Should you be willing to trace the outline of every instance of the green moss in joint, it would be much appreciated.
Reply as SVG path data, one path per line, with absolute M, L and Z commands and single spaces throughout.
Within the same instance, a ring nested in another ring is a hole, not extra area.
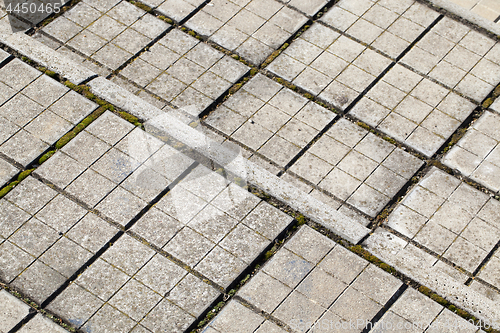
M 482 105 L 483 108 L 487 108 L 493 104 L 494 100 L 493 98 L 489 98 L 485 100 Z
M 166 22 L 171 25 L 175 24 L 174 23 L 172 20 L 162 15 L 161 15 L 159 16 L 158 17 L 158 18 Z
M 370 126 L 363 122 L 358 121 L 357 124 L 359 126 L 365 129 L 366 130 L 370 131 L 371 130 Z
M 123 111 L 120 111 L 118 112 L 122 118 L 136 126 L 140 126 L 141 124 L 138 118 L 128 113 Z
M 26 170 L 20 173 L 17 179 L 20 182 L 29 176 L 35 169 L 28 169 L 30 170 Z

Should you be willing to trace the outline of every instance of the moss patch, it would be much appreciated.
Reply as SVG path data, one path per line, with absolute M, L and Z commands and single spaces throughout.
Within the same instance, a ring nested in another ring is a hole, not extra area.
M 53 155 L 55 154 L 56 150 L 52 150 L 50 151 L 45 154 L 39 159 L 38 164 L 42 164 Z
M 61 149 L 63 147 L 78 134 L 83 130 L 101 115 L 105 112 L 106 108 L 102 107 L 97 108 L 94 112 L 79 123 L 73 130 L 69 132 L 60 139 L 59 139 L 55 145 L 56 150 L 57 149 Z
M 382 269 L 387 272 L 391 274 L 395 274 L 396 273 L 396 269 L 380 260 L 380 259 L 368 252 L 367 250 L 363 249 L 361 245 L 351 246 L 350 249 L 351 251 L 359 255 L 365 259 L 366 260 Z

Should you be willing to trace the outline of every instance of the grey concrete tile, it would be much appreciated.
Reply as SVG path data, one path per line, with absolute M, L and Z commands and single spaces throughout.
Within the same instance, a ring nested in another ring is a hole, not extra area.
M 268 313 L 272 313 L 276 308 L 287 296 L 293 290 L 274 278 L 263 272 L 258 272 L 237 294 L 247 301 Z M 265 297 L 262 295 L 268 295 Z
M 314 265 L 287 250 L 282 250 L 275 255 L 263 269 L 264 272 L 274 277 L 291 288 L 295 288 L 308 273 L 313 269 Z
M 369 298 L 362 293 L 355 290 L 354 288 L 350 287 L 345 291 L 335 303 L 331 306 L 329 310 L 341 317 L 343 319 L 348 321 L 351 320 L 355 321 L 360 319 L 364 321 L 368 321 L 372 319 L 382 306 Z
M 62 195 L 58 195 L 41 210 L 35 215 L 37 219 L 43 222 L 54 229 L 62 233 L 66 233 L 71 228 L 87 213 L 87 211 L 72 201 Z
M 395 293 L 401 287 L 402 283 L 390 274 L 377 267 L 371 265 L 366 268 L 354 282 L 351 287 L 359 291 L 368 296 L 380 304 L 385 304 Z
M 238 221 L 211 205 L 207 205 L 188 223 L 189 227 L 195 230 L 216 244 L 223 239 L 238 223 Z
M 93 329 L 101 331 L 112 330 L 119 332 L 130 332 L 136 323 L 126 315 L 107 304 L 106 304 L 96 312 L 86 323 L 82 328 L 84 330 L 91 330 Z M 113 318 L 112 322 L 109 318 Z
M 426 331 L 431 333 L 436 332 L 477 332 L 477 327 L 464 319 L 458 316 L 449 310 L 445 309 L 441 313 L 431 325 L 429 329 Z M 452 325 L 446 324 L 452 322 Z
M 434 167 L 402 201 L 390 216 L 387 225 L 413 239 L 420 244 L 437 253 L 469 272 L 473 272 L 498 240 L 500 234 L 494 222 L 490 222 L 494 217 L 491 212 L 491 208 L 497 203 L 483 193 L 467 185 L 438 169 Z M 481 221 L 480 217 L 486 219 Z
M 289 216 L 277 209 L 266 203 L 262 202 L 241 222 L 244 224 L 270 240 L 275 238 L 292 222 L 293 218 Z
M 325 258 L 318 266 L 338 279 L 347 284 L 349 284 L 364 270 L 368 263 L 351 252 L 340 246 L 336 246 Z
M 248 265 L 252 263 L 264 250 L 270 243 L 270 241 L 240 223 L 239 225 L 230 232 L 219 245 L 236 256 Z
M 145 263 L 149 261 L 154 254 L 154 251 L 145 245 L 127 235 L 123 235 L 120 239 L 113 244 L 101 257 L 103 259 L 116 267 L 121 268 L 126 274 L 132 275 L 136 273 Z
M 6 142 L 0 146 L 0 152 L 11 158 L 16 162 L 20 164 L 25 167 L 27 166 L 46 151 L 50 146 L 46 143 L 36 137 L 28 132 L 24 130 L 20 130 Z
M 90 266 L 75 280 L 75 284 L 85 289 L 105 302 L 109 300 L 130 278 L 130 277 L 118 269 L 101 259 L 99 259 Z
M 13 233 L 21 226 L 30 219 L 31 215 L 25 212 L 10 202 L 4 199 L 0 201 L 0 206 L 1 208 L 0 213 L 0 227 L 2 237 L 7 238 Z
M 319 268 L 316 268 L 298 285 L 296 290 L 309 298 L 323 307 L 328 308 L 341 294 L 348 286 L 348 285 L 337 279 Z
M 182 268 L 163 256 L 157 254 L 135 275 L 135 279 L 143 283 L 151 289 L 161 295 L 165 295 L 174 288 L 177 283 L 187 274 L 187 271 Z
M 279 319 L 287 323 L 293 323 L 294 321 L 301 320 L 307 323 L 312 323 L 316 321 L 323 314 L 326 309 L 315 303 L 313 301 L 302 295 L 299 292 L 295 291 L 274 311 L 273 315 Z
M 167 297 L 168 300 L 174 303 L 192 316 L 198 317 L 220 296 L 220 292 L 193 275 L 189 273 L 170 293 Z
M 15 167 L 2 159 L 0 159 L 0 187 L 2 187 L 8 183 L 20 170 Z
M 500 119 L 495 113 L 487 112 L 469 129 L 464 137 L 450 151 L 444 158 L 444 163 L 448 166 L 459 171 L 463 174 L 473 179 L 495 191 L 500 189 L 498 182 L 494 176 L 495 173 L 500 166 L 500 162 L 498 158 L 498 137 L 495 132 L 500 123 Z
M 103 304 L 103 302 L 79 286 L 73 283 L 53 300 L 48 307 L 49 310 L 62 317 L 66 318 L 69 322 L 78 327 L 81 327 Z
M 19 289 L 37 303 L 41 303 L 59 288 L 66 280 L 61 274 L 49 267 L 39 261 L 36 261 L 20 274 L 12 283 L 13 286 Z
M 480 273 L 479 276 L 480 277 L 487 282 L 497 287 L 500 285 L 500 282 L 498 278 L 498 273 L 500 269 L 500 260 L 497 256 L 493 256 Z
M 272 52 L 278 48 L 307 21 L 306 17 L 274 1 L 253 0 L 242 3 L 223 1 L 214 2 L 205 7 L 186 22 L 187 27 L 198 32 L 224 47 L 234 51 L 255 64 L 261 64 Z
M 50 331 L 57 333 L 63 333 L 68 332 L 53 322 L 49 319 L 45 317 L 38 313 L 37 315 L 18 331 L 22 333 L 27 333 L 36 332 L 41 329 L 41 330 L 45 330 Z
M 14 245 L 8 241 L 4 241 L 0 246 L 0 262 L 2 265 L 2 269 L 0 272 L 0 277 L 8 283 L 12 282 L 15 278 L 29 266 L 36 258 Z
M 26 304 L 21 301 L 4 290 L 0 291 L 0 297 L 2 304 L 4 304 L 2 312 L 0 312 L 0 328 L 4 331 L 8 332 L 29 313 L 30 307 Z
M 32 255 L 36 257 L 40 256 L 43 253 L 60 238 L 59 234 L 53 229 L 47 226 L 34 218 L 33 218 L 22 225 L 9 239 L 13 243 Z
M 177 233 L 167 244 L 163 249 L 167 252 L 188 265 L 194 268 L 215 246 L 215 244 L 198 233 L 187 227 Z
M 129 316 L 134 320 L 139 321 L 163 298 L 161 296 L 142 284 L 131 278 L 109 301 L 109 304 L 115 307 Z
M 74 273 L 88 261 L 91 257 L 92 253 L 86 250 L 72 241 L 64 237 L 62 237 L 49 249 L 38 259 L 43 262 L 60 273 L 67 278 L 71 277 Z
M 134 224 L 131 230 L 133 231 L 145 239 L 150 243 L 161 248 L 180 230 L 181 230 L 183 226 L 180 222 L 159 210 L 154 207 L 146 213 L 138 222 Z
M 66 233 L 66 236 L 93 253 L 95 253 L 101 249 L 118 231 L 108 223 L 92 213 L 88 213 L 84 218 L 79 221 L 76 225 L 72 227 L 70 231 Z
M 452 134 L 460 124 L 474 109 L 475 105 L 454 93 L 426 79 L 420 79 L 412 74 L 412 82 L 404 86 L 398 85 L 410 71 L 396 66 L 378 83 L 368 95 L 369 101 L 365 96 L 351 112 L 354 116 L 371 125 L 378 128 L 390 136 L 411 146 L 427 156 L 432 156 Z M 400 96 L 396 99 L 396 94 L 391 94 L 395 99 L 383 99 L 384 91 L 389 90 L 395 92 L 399 92 Z M 403 87 L 406 96 L 394 87 Z
M 434 78 L 479 102 L 492 90 L 492 85 L 498 84 L 498 79 L 494 77 L 494 73 L 499 71 L 495 64 L 487 60 L 490 56 L 488 54 L 494 42 L 465 26 L 446 17 L 436 25 L 427 36 L 417 43 L 415 47 L 404 57 L 403 62 L 425 74 L 429 73 Z M 471 45 L 478 45 L 478 51 L 475 47 Z M 478 68 L 470 72 L 476 65 Z M 471 40 L 477 40 L 476 44 Z
M 99 202 L 113 190 L 116 186 L 114 183 L 92 170 L 88 169 L 74 181 L 66 188 L 67 192 L 83 201 L 85 203 L 92 207 L 96 206 Z
M 133 195 L 121 187 L 119 187 L 114 190 L 102 201 L 96 206 L 96 209 L 103 214 L 114 221 L 124 226 L 126 225 L 135 217 L 147 206 L 146 202 Z
M 335 246 L 334 242 L 322 236 L 307 225 L 302 227 L 293 239 L 286 243 L 285 248 L 304 258 L 305 259 L 314 264 L 318 264 L 329 251 Z
M 209 254 L 196 265 L 196 270 L 217 284 L 227 289 L 234 280 L 242 274 L 248 263 L 246 263 L 236 256 L 230 253 L 218 246 L 215 246 Z
M 144 326 L 153 330 L 162 330 L 170 332 L 184 332 L 195 319 L 195 318 L 177 306 L 164 299 L 150 312 L 142 322 Z

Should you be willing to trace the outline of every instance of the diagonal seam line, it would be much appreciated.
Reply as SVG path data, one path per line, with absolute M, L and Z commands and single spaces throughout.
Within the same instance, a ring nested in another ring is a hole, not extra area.
M 362 333 L 366 333 L 374 331 L 373 329 L 376 324 L 389 310 L 392 306 L 402 295 L 408 288 L 408 286 L 404 282 L 400 287 L 395 293 L 376 315 L 366 324 L 366 326 L 362 332 Z
M 382 79 L 401 59 L 403 57 L 438 23 L 443 19 L 444 15 L 440 15 L 439 17 L 434 20 L 432 24 L 427 27 L 396 59 L 397 60 L 391 62 L 383 72 L 377 76 L 363 92 L 356 97 L 343 112 L 343 115 L 348 114 L 360 100 L 367 95 L 370 90 L 378 83 L 382 80 Z M 278 177 L 280 177 L 291 167 L 297 162 L 299 158 L 303 156 L 309 149 L 313 144 L 315 142 L 322 137 L 322 135 L 328 131 L 340 118 L 334 118 L 330 123 L 325 126 L 321 132 L 316 135 L 314 139 L 309 142 L 284 168 L 284 171 L 279 171 Z
M 169 192 L 197 166 L 198 166 L 198 162 L 194 162 L 163 191 L 154 199 L 126 225 L 124 231 L 119 231 L 98 251 L 69 278 L 41 304 L 41 309 L 45 308 L 58 296 L 80 275 L 102 255 L 119 239 L 145 214 L 153 207 L 154 203 L 156 203 Z

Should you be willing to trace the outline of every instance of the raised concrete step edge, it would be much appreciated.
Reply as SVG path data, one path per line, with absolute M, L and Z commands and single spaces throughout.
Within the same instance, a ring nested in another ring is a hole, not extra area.
M 89 82 L 92 93 L 141 119 L 146 121 L 145 126 L 146 130 L 161 139 L 166 135 L 172 137 L 226 168 L 227 171 L 270 194 L 336 234 L 354 244 L 358 244 L 363 238 L 367 236 L 370 230 L 352 218 L 337 211 L 257 165 L 247 160 L 241 154 L 235 154 L 235 150 L 212 140 L 202 133 L 185 124 L 176 118 L 153 106 L 110 81 L 100 77 Z
M 76 63 L 64 55 L 61 54 L 22 32 L 19 32 L 11 34 L 0 34 L 0 41 L 22 55 L 55 72 L 68 80 L 72 83 L 78 85 L 83 83 L 97 76 L 97 74 L 83 66 Z
M 422 2 L 430 4 L 437 8 L 441 8 L 474 24 L 475 25 L 480 27 L 495 35 L 500 37 L 500 25 L 497 24 L 487 19 L 482 17 L 477 14 L 466 9 L 448 0 L 419 0 Z
M 371 253 L 395 268 L 400 272 L 437 293 L 453 304 L 467 311 L 476 317 L 493 327 L 500 328 L 500 305 L 475 291 L 452 277 L 444 271 L 439 266 L 431 266 L 422 258 L 425 256 L 418 256 L 405 250 L 406 241 L 405 241 L 385 230 L 378 229 L 367 239 L 363 242 L 363 246 Z M 415 250 L 424 252 L 419 249 Z

